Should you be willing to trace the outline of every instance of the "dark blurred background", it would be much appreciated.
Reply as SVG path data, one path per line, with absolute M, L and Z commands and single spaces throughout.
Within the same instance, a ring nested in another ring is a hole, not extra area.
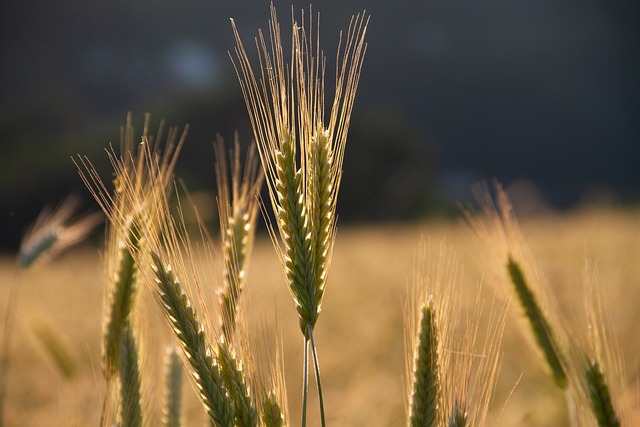
M 353 115 L 339 206 L 341 221 L 401 220 L 450 211 L 455 202 L 469 200 L 471 183 L 494 178 L 516 187 L 558 210 L 602 199 L 622 205 L 638 203 L 640 194 L 640 3 L 635 0 L 402 0 L 390 1 L 337 0 L 314 3 L 314 11 L 321 11 L 321 39 L 332 65 L 340 28 L 347 28 L 350 15 L 366 9 L 372 16 L 367 38 L 369 45 Z M 269 14 L 268 1 L 187 0 L 183 1 L 121 0 L 5 0 L 0 7 L 0 244 L 3 249 L 15 248 L 27 222 L 32 222 L 44 203 L 56 203 L 72 191 L 83 196 L 87 207 L 93 206 L 70 158 L 78 153 L 89 155 L 108 180 L 110 171 L 104 151 L 109 142 L 119 143 L 119 129 L 130 110 L 139 129 L 145 112 L 152 112 L 154 128 L 162 117 L 171 125 L 192 127 L 177 171 L 192 191 L 214 191 L 212 143 L 217 132 L 230 140 L 236 128 L 247 143 L 251 136 L 246 108 L 227 52 L 235 46 L 228 18 L 234 17 L 247 46 L 259 27 L 266 28 Z M 276 1 L 284 35 L 289 33 L 291 1 Z M 296 14 L 309 3 L 295 1 Z

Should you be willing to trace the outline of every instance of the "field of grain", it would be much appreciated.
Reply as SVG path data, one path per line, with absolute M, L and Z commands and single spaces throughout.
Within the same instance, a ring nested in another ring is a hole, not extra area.
M 465 272 L 459 286 L 472 302 L 479 282 L 487 301 L 491 301 L 496 283 L 482 251 L 466 224 L 460 221 L 429 221 L 410 225 L 341 227 L 338 232 L 326 296 L 315 336 L 321 364 L 328 425 L 339 426 L 405 426 L 406 385 L 404 335 L 404 319 L 409 286 L 414 270 L 415 252 L 422 237 L 435 249 L 443 242 L 452 248 Z M 11 367 L 5 406 L 7 426 L 73 426 L 98 425 L 104 389 L 100 368 L 100 355 L 104 269 L 100 249 L 84 245 L 47 264 L 15 275 L 15 258 L 6 254 L 0 261 L 0 302 L 4 311 L 10 282 L 18 279 L 15 326 L 10 354 Z M 598 286 L 605 286 L 610 319 L 626 368 L 632 394 L 630 407 L 637 409 L 640 342 L 638 336 L 640 281 L 640 212 L 597 209 L 522 219 L 523 233 L 558 302 L 563 325 L 573 328 L 582 309 L 586 261 L 598 264 Z M 511 303 L 502 344 L 503 360 L 487 425 L 500 426 L 566 426 L 568 421 L 563 394 L 555 388 L 540 358 L 521 331 L 519 305 Z M 301 340 L 296 313 L 271 243 L 266 235 L 259 235 L 250 264 L 245 310 L 251 330 L 271 341 L 279 330 L 282 336 L 289 408 L 293 426 L 299 421 L 301 386 Z M 190 385 L 185 381 L 184 413 L 187 426 L 203 426 L 203 411 Z M 151 413 L 159 412 L 161 393 L 151 385 L 142 385 L 148 392 L 143 400 Z M 217 297 L 212 283 L 205 295 L 210 309 L 205 316 L 217 319 Z M 151 360 L 143 370 L 149 382 L 157 380 L 162 370 Z M 147 323 L 149 329 L 164 337 L 168 328 L 160 318 Z M 147 339 L 144 349 L 153 354 L 162 354 L 165 349 L 152 347 L 161 340 Z M 312 390 L 309 423 L 317 426 L 317 411 Z

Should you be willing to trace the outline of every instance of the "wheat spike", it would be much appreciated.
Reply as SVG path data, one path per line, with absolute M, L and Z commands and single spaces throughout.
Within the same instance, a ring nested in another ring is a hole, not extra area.
M 521 305 L 524 310 L 539 348 L 542 352 L 553 377 L 555 383 L 562 389 L 566 389 L 567 385 L 567 378 L 560 353 L 552 332 L 546 319 L 542 311 L 539 306 L 535 296 L 525 279 L 522 271 L 518 263 L 509 256 L 507 266 L 508 271 L 513 285 Z
M 175 347 L 170 347 L 167 351 L 165 358 L 165 392 L 163 408 L 163 426 L 168 427 L 181 427 L 182 423 L 181 418 L 182 388 L 182 365 L 178 351 Z
M 588 363 L 584 373 L 588 389 L 591 404 L 593 412 L 597 420 L 599 427 L 619 427 L 621 424 L 619 419 L 613 406 L 612 400 L 608 385 L 604 374 L 597 360 L 594 359 Z
M 157 253 L 152 253 L 153 266 L 158 295 L 166 317 L 180 342 L 184 353 L 192 368 L 192 372 L 198 388 L 202 402 L 213 424 L 218 427 L 232 427 L 234 423 L 234 411 L 233 404 L 224 386 L 220 370 L 207 343 L 204 330 L 201 326 L 191 305 L 179 282 L 169 266 L 165 266 Z
M 129 316 L 133 307 L 136 289 L 136 276 L 137 268 L 132 253 L 137 253 L 140 249 L 140 236 L 136 222 L 132 221 L 129 230 L 128 242 L 121 241 L 117 236 L 119 249 L 117 253 L 118 261 L 118 268 L 113 274 L 111 292 L 108 302 L 108 311 L 103 328 L 102 360 L 105 377 L 109 378 L 118 370 L 118 359 L 120 352 L 119 347 L 122 341 L 121 336 L 125 327 L 129 321 Z
M 276 397 L 275 393 L 269 391 L 263 399 L 262 404 L 262 419 L 264 427 L 285 427 L 285 419 L 284 414 L 280 406 Z
M 21 268 L 27 268 L 37 262 L 44 262 L 52 258 L 59 253 L 82 241 L 95 227 L 103 221 L 102 215 L 95 213 L 76 216 L 79 202 L 76 197 L 70 196 L 54 209 L 45 207 L 34 222 L 27 230 L 21 240 L 17 261 Z
M 234 63 L 247 106 L 268 186 L 271 203 L 280 237 L 276 246 L 299 317 L 301 330 L 307 339 L 317 320 L 323 299 L 335 234 L 335 209 L 342 171 L 342 163 L 352 108 L 366 46 L 364 40 L 368 19 L 363 15 L 358 15 L 352 19 L 342 51 L 338 53 L 336 69 L 336 90 L 328 122 L 325 123 L 324 84 L 325 58 L 319 47 L 319 36 L 313 34 L 313 18 L 306 25 L 303 13 L 301 26 L 295 19 L 292 23 L 292 57 L 289 64 L 285 61 L 275 8 L 272 4 L 269 37 L 269 45 L 260 31 L 257 42 L 260 58 L 260 70 L 254 72 L 233 20 L 232 24 L 237 44 Z
M 440 392 L 441 388 L 438 355 L 438 333 L 433 306 L 430 302 L 422 306 L 419 326 L 418 337 L 414 354 L 413 379 L 410 405 L 409 422 L 410 427 L 423 427 L 435 426 L 438 418 Z
M 258 425 L 258 416 L 256 406 L 250 393 L 241 365 L 236 358 L 229 347 L 223 342 L 219 342 L 218 348 L 217 358 L 224 384 L 233 403 L 235 412 L 236 421 L 236 425 L 240 427 L 254 427 Z
M 240 145 L 237 135 L 234 141 L 234 148 L 231 154 L 231 171 L 227 165 L 224 141 L 219 137 L 215 147 L 216 157 L 215 167 L 218 193 L 218 207 L 220 222 L 222 251 L 224 262 L 224 286 L 220 295 L 220 300 L 222 308 L 222 329 L 226 342 L 231 342 L 235 329 L 239 299 L 246 281 L 249 257 L 252 250 L 258 210 L 258 198 L 264 175 L 259 170 L 254 145 L 249 149 L 244 166 L 244 174 L 240 159 Z
M 470 425 L 468 421 L 467 413 L 464 409 L 464 406 L 456 402 L 454 406 L 453 413 L 449 416 L 447 425 L 450 427 L 469 427 Z
M 128 322 L 123 328 L 121 335 L 121 341 L 119 346 L 118 369 L 119 374 L 121 395 L 120 402 L 121 407 L 120 418 L 120 425 L 128 427 L 141 427 L 143 424 L 143 418 L 141 402 L 141 381 L 138 357 L 138 350 L 135 337 L 130 324 Z
M 105 378 L 109 379 L 117 369 L 121 331 L 128 320 L 135 304 L 136 274 L 139 262 L 144 259 L 147 239 L 152 239 L 157 234 L 166 214 L 164 201 L 180 151 L 186 137 L 186 127 L 180 138 L 176 128 L 170 128 L 165 141 L 163 123 L 154 138 L 149 132 L 150 116 L 146 114 L 143 133 L 140 140 L 136 140 L 131 114 L 128 114 L 125 127 L 121 131 L 120 154 L 116 153 L 113 148 L 107 151 L 115 176 L 113 190 L 105 185 L 96 169 L 87 157 L 79 156 L 74 161 L 81 177 L 109 220 L 109 231 L 106 244 L 107 250 L 108 287 L 105 293 L 103 333 L 103 365 Z

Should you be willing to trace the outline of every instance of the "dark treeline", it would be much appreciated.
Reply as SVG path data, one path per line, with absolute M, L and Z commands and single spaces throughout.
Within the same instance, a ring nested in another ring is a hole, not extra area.
M 321 33 L 328 60 L 328 89 L 330 85 L 339 29 L 348 27 L 348 16 L 365 8 L 372 16 L 368 36 L 369 46 L 353 117 L 339 209 L 341 221 L 404 219 L 436 212 L 448 212 L 453 202 L 469 198 L 468 186 L 479 180 L 496 178 L 508 184 L 519 179 L 531 180 L 553 207 L 568 208 L 593 193 L 613 195 L 615 201 L 636 202 L 640 193 L 640 83 L 640 6 L 632 0 L 543 1 L 525 2 L 452 0 L 427 2 L 410 0 L 392 2 L 359 0 L 348 2 L 325 2 L 314 6 L 321 14 Z M 258 6 L 248 0 L 229 2 L 195 0 L 188 3 L 113 0 L 88 3 L 77 0 L 54 2 L 36 0 L 29 2 L 3 2 L 0 31 L 0 200 L 1 248 L 15 248 L 26 222 L 31 222 L 44 203 L 56 203 L 71 191 L 83 195 L 89 208 L 92 203 L 69 158 L 78 153 L 87 154 L 102 170 L 108 171 L 104 148 L 119 141 L 119 128 L 130 110 L 141 127 L 144 112 L 152 112 L 154 127 L 162 117 L 171 125 L 192 127 L 177 173 L 192 190 L 213 190 L 213 141 L 218 133 L 231 140 L 236 129 L 247 144 L 251 135 L 247 114 L 227 51 L 235 46 L 228 19 L 234 17 L 246 41 L 256 34 L 255 27 L 267 28 L 268 3 Z M 277 1 L 281 22 L 287 22 L 291 13 L 290 2 Z M 296 14 L 308 5 L 296 0 Z

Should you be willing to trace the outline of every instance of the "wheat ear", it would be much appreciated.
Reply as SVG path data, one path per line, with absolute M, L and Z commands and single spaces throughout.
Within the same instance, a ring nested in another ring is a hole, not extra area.
M 257 43 L 261 57 L 259 80 L 254 72 L 234 23 L 232 24 L 237 44 L 234 63 L 245 99 L 266 177 L 272 206 L 281 241 L 275 245 L 281 260 L 300 320 L 301 331 L 307 339 L 317 320 L 324 294 L 335 233 L 335 209 L 341 177 L 344 150 L 354 99 L 366 46 L 364 40 L 368 20 L 362 14 L 352 18 L 343 51 L 339 51 L 336 69 L 336 90 L 328 124 L 325 124 L 324 83 L 325 58 L 319 48 L 318 36 L 313 34 L 313 18 L 306 25 L 303 14 L 301 26 L 294 20 L 292 24 L 293 53 L 289 65 L 285 62 L 276 11 L 272 4 L 270 26 L 270 48 L 261 31 Z
M 158 287 L 157 292 L 165 315 L 182 346 L 185 355 L 190 364 L 202 402 L 213 424 L 218 427 L 234 427 L 234 407 L 223 384 L 221 372 L 207 343 L 204 330 L 197 319 L 196 315 L 180 283 L 169 266 L 164 265 L 158 254 L 152 253 L 153 262 L 152 266 L 155 276 L 155 281 Z
M 104 304 L 105 315 L 103 327 L 103 365 L 105 378 L 109 379 L 117 370 L 121 330 L 128 320 L 134 306 L 138 264 L 143 257 L 145 239 L 154 238 L 166 213 L 161 202 L 165 199 L 179 153 L 186 137 L 187 128 L 179 138 L 177 128 L 171 128 L 162 147 L 164 126 L 161 122 L 156 138 L 149 134 L 150 115 L 146 115 L 141 140 L 136 140 L 131 114 L 128 114 L 125 127 L 121 131 L 121 143 L 119 155 L 111 148 L 107 153 L 115 174 L 114 189 L 107 188 L 96 169 L 88 158 L 81 156 L 74 160 L 83 181 L 98 203 L 109 220 L 109 233 L 107 239 L 107 256 L 109 283 Z
M 259 169 L 254 146 L 249 149 L 244 165 L 244 174 L 240 159 L 240 145 L 237 135 L 234 141 L 234 148 L 231 154 L 231 171 L 227 165 L 224 141 L 219 137 L 215 147 L 216 159 L 215 167 L 218 193 L 218 207 L 222 239 L 221 240 L 224 263 L 224 286 L 220 294 L 220 300 L 222 311 L 222 329 L 226 343 L 231 341 L 235 330 L 239 299 L 244 287 L 247 275 L 249 255 L 252 250 L 258 209 L 258 198 L 263 179 L 263 175 Z
M 611 396 L 605 376 L 597 360 L 594 359 L 588 362 L 584 373 L 588 389 L 591 404 L 593 412 L 597 420 L 599 427 L 619 427 L 621 424 L 613 405 Z
M 26 269 L 37 263 L 42 263 L 53 258 L 57 254 L 82 241 L 103 219 L 102 215 L 96 213 L 76 216 L 78 205 L 78 199 L 71 196 L 66 199 L 55 209 L 45 207 L 34 222 L 27 230 L 22 238 L 17 259 L 17 265 L 19 269 Z M 4 404 L 9 376 L 10 363 L 8 355 L 12 337 L 14 319 L 18 296 L 18 269 L 16 269 L 10 284 L 2 330 L 2 346 L 0 350 L 0 427 L 4 422 Z
M 103 328 L 103 342 L 102 359 L 105 378 L 109 378 L 118 370 L 118 359 L 120 352 L 119 347 L 122 341 L 121 336 L 125 327 L 129 321 L 129 316 L 133 308 L 136 288 L 136 274 L 138 269 L 134 259 L 133 253 L 137 253 L 140 249 L 140 237 L 139 226 L 136 221 L 130 221 L 128 240 L 124 241 L 117 236 L 112 236 L 118 240 L 117 263 L 118 267 L 113 274 L 111 292 L 108 302 L 108 311 Z
M 141 381 L 138 357 L 138 350 L 135 337 L 130 323 L 127 322 L 123 327 L 120 335 L 121 341 L 119 346 L 118 369 L 120 381 L 121 399 L 120 425 L 128 427 L 141 427 L 143 424 L 143 419 L 141 401 Z
M 456 402 L 453 409 L 453 413 L 449 416 L 447 425 L 450 427 L 466 427 L 470 426 L 466 410 L 465 411 L 464 406 L 457 402 Z
M 556 385 L 562 389 L 567 389 L 567 378 L 560 353 L 552 332 L 546 319 L 536 300 L 536 296 L 528 285 L 525 279 L 521 268 L 518 263 L 509 256 L 507 266 L 508 271 L 517 296 L 528 320 L 535 339 L 546 361 Z
M 76 216 L 79 202 L 76 197 L 70 196 L 54 209 L 45 207 L 36 220 L 27 230 L 22 238 L 18 255 L 18 265 L 22 268 L 27 268 L 37 262 L 43 262 L 50 259 L 57 254 L 82 241 L 103 219 L 102 215 L 95 213 Z
M 224 384 L 233 403 L 235 412 L 236 424 L 239 427 L 254 427 L 258 425 L 258 416 L 257 409 L 249 390 L 242 367 L 227 344 L 221 341 L 218 345 L 217 359 Z
M 165 391 L 163 407 L 163 427 L 181 427 L 182 423 L 181 418 L 182 386 L 182 365 L 178 351 L 175 347 L 170 347 L 167 351 L 165 358 Z
M 432 302 L 427 302 L 421 309 L 417 342 L 414 352 L 413 377 L 410 405 L 409 426 L 414 427 L 427 426 L 435 426 L 438 418 L 440 390 L 441 390 L 438 356 L 438 333 L 433 306 Z
M 265 427 L 285 427 L 285 419 L 284 414 L 276 396 L 274 392 L 270 392 L 265 395 L 262 401 L 262 422 Z

